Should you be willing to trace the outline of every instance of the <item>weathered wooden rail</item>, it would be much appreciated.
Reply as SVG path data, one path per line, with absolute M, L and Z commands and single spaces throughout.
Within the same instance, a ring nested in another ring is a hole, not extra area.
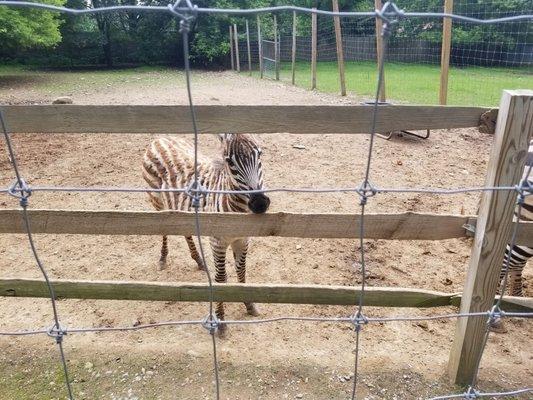
M 175 282 L 142 282 L 59 280 L 51 280 L 57 299 L 90 299 L 203 302 L 209 301 L 210 295 L 209 285 L 205 283 Z M 213 283 L 213 301 L 329 305 L 357 305 L 361 291 L 359 287 L 345 286 L 312 285 L 290 284 L 229 284 Z M 369 287 L 365 289 L 364 305 L 382 307 L 422 307 L 459 306 L 461 299 L 461 293 L 447 293 L 429 290 L 393 287 Z M 27 297 L 50 298 L 49 292 L 44 280 L 2 278 L 0 282 L 0 296 L 13 297 Z M 502 307 L 505 311 L 528 312 L 533 311 L 533 298 L 505 297 Z
M 108 105 L 104 106 L 86 105 L 14 105 L 12 106 L 1 106 L 12 133 L 193 133 L 188 106 L 156 105 Z M 218 133 L 222 132 L 245 133 L 279 133 L 320 134 L 333 133 L 347 134 L 368 133 L 372 122 L 372 107 L 367 105 L 345 106 L 235 106 L 199 105 L 195 107 L 198 123 L 199 133 Z M 481 115 L 489 109 L 479 107 L 387 105 L 380 107 L 376 128 L 378 132 L 387 132 L 392 130 L 441 129 L 475 127 L 479 125 Z
M 168 211 L 161 212 L 151 211 L 113 211 L 39 210 L 28 210 L 32 225 L 32 232 L 38 234 L 136 235 L 169 235 L 190 236 L 196 233 L 194 212 Z M 360 214 L 331 214 L 269 213 L 261 215 L 229 213 L 200 213 L 200 222 L 204 236 L 222 236 L 226 235 L 260 237 L 270 236 L 312 238 L 359 238 Z M 365 238 L 372 239 L 413 240 L 438 240 L 473 236 L 471 229 L 476 227 L 477 219 L 473 216 L 414 213 L 409 212 L 393 214 L 366 214 L 365 219 L 366 223 Z M 0 209 L 0 233 L 25 233 L 21 209 Z M 523 245 L 533 246 L 533 222 L 521 222 L 516 243 Z

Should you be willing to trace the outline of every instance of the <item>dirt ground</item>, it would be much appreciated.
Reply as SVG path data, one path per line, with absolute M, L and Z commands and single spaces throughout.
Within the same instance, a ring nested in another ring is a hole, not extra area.
M 227 338 L 217 340 L 222 399 L 349 399 L 353 383 L 355 334 L 349 326 L 329 323 L 280 322 L 271 324 L 230 326 Z M 76 399 L 213 399 L 212 342 L 205 330 L 196 326 L 152 329 L 128 333 L 68 334 L 64 343 Z M 445 372 L 456 321 L 438 320 L 420 324 L 400 322 L 366 325 L 362 331 L 360 375 L 357 399 L 419 399 L 462 391 L 448 382 Z M 140 170 L 142 153 L 153 135 L 14 135 L 14 145 L 24 177 L 33 185 L 116 186 L 143 186 Z M 170 237 L 170 269 L 158 271 L 160 237 L 59 235 L 36 235 L 37 248 L 45 266 L 52 278 L 205 282 L 205 276 L 189 257 L 185 241 L 179 237 Z M 371 177 L 373 184 L 384 187 L 463 187 L 483 185 L 491 138 L 472 129 L 433 131 L 428 141 L 404 137 L 376 141 Z M 59 95 L 70 95 L 76 104 L 186 104 L 182 74 L 166 71 L 129 72 L 124 74 L 34 72 L 18 76 L 0 76 L 0 104 L 48 103 Z M 341 187 L 358 185 L 362 181 L 368 143 L 367 135 L 300 135 L 276 134 L 262 136 L 267 187 Z M 358 241 L 352 240 L 256 238 L 248 259 L 248 281 L 256 283 L 305 283 L 351 285 L 361 282 Z M 366 241 L 369 285 L 421 288 L 450 292 L 461 292 L 469 259 L 471 239 L 409 242 L 376 240 Z M 55 342 L 47 336 L 0 337 L 0 399 L 64 399 L 66 395 Z M 321 104 L 358 103 L 361 99 L 332 96 L 225 72 L 196 72 L 193 83 L 196 104 Z M 61 322 L 67 327 L 120 326 L 174 320 L 203 318 L 208 312 L 206 303 L 63 300 L 58 303 Z M 508 334 L 491 334 L 481 365 L 478 386 L 485 391 L 502 391 L 533 386 L 532 326 L 525 320 L 508 321 Z M 478 194 L 445 196 L 410 194 L 373 196 L 368 203 L 368 212 L 401 212 L 406 211 L 476 214 Z M 151 210 L 143 194 L 35 193 L 30 200 L 31 208 Z M 41 328 L 52 325 L 50 302 L 45 300 L 0 298 L 0 331 Z M 358 199 L 354 195 L 272 194 L 271 212 L 359 212 Z M 4 277 L 40 277 L 24 235 L 0 235 L 0 275 Z M 259 304 L 261 317 L 287 316 L 344 316 L 353 313 L 353 307 L 275 305 Z M 425 309 L 375 308 L 365 309 L 368 316 L 427 315 L 454 312 L 454 308 Z M 13 181 L 4 143 L 0 141 L 0 188 Z M 249 319 L 242 304 L 227 304 L 227 319 Z M 200 142 L 203 154 L 216 155 L 216 138 L 202 135 Z M 17 208 L 16 200 L 4 195 L 0 197 L 1 208 Z M 236 281 L 234 270 L 229 266 L 229 281 Z M 532 272 L 528 268 L 525 278 L 531 282 Z M 533 296 L 531 283 L 525 295 Z

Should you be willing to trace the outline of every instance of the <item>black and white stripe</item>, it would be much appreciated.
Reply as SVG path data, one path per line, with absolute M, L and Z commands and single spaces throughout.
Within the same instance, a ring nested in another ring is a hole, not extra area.
M 533 255 L 533 248 L 525 246 L 516 245 L 512 247 L 508 244 L 507 246 L 500 276 L 500 283 L 505 278 L 507 261 L 509 258 L 508 285 L 509 289 L 508 294 L 512 296 L 522 296 L 523 279 L 522 272 L 528 261 Z M 524 204 L 522 205 L 520 215 L 518 215 L 518 206 L 515 210 L 515 219 L 522 221 L 533 221 L 533 195 L 525 196 Z M 533 185 L 533 171 L 528 175 L 530 169 L 533 169 L 533 141 L 531 141 L 528 152 L 528 156 L 522 179 L 528 179 L 529 185 Z

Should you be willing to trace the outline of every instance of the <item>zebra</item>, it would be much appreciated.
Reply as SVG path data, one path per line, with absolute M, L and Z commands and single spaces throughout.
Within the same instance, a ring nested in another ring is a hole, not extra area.
M 198 179 L 200 186 L 207 190 L 228 191 L 263 190 L 262 150 L 253 135 L 224 133 L 218 135 L 220 142 L 220 156 L 213 159 L 198 155 Z M 151 142 L 144 155 L 142 171 L 144 179 L 150 187 L 155 189 L 182 188 L 190 187 L 194 182 L 194 156 L 193 147 L 182 141 L 168 138 L 159 138 Z M 257 214 L 265 213 L 270 205 L 270 199 L 264 193 L 238 194 L 209 193 L 201 198 L 200 210 L 218 212 L 251 212 Z M 214 260 L 216 282 L 227 282 L 227 277 L 225 265 L 227 249 L 230 245 L 233 251 L 238 282 L 244 284 L 246 272 L 246 260 L 250 239 L 246 237 L 210 237 L 210 243 Z M 149 199 L 155 210 L 172 210 L 191 211 L 193 207 L 191 197 L 185 192 L 149 192 Z M 201 270 L 207 268 L 198 252 L 192 236 L 186 236 L 186 240 L 191 256 Z M 166 268 L 168 252 L 167 236 L 163 236 L 159 266 L 160 270 Z M 224 303 L 216 303 L 216 317 L 220 320 L 224 319 Z M 245 303 L 248 314 L 257 316 L 258 312 L 254 303 Z M 221 324 L 220 334 L 226 325 Z
M 525 246 L 514 245 L 512 248 L 507 244 L 503 265 L 500 276 L 500 282 L 502 282 L 506 274 L 505 267 L 508 258 L 509 260 L 509 276 L 508 280 L 509 286 L 509 294 L 512 296 L 522 296 L 522 272 L 527 262 L 533 255 L 533 248 Z M 515 208 L 514 218 L 523 221 L 533 221 L 533 195 L 525 196 L 520 215 L 518 215 L 518 207 Z M 522 182 L 527 178 L 529 186 L 533 186 L 533 172 L 528 176 L 530 168 L 533 168 L 533 139 L 529 146 L 527 159 L 522 178 Z
M 512 247 L 508 244 L 505 251 L 504 258 L 500 274 L 500 291 L 505 291 L 506 287 L 502 287 L 506 274 L 508 274 L 507 283 L 509 287 L 509 296 L 524 296 L 522 291 L 523 283 L 522 273 L 528 261 L 533 255 L 533 247 L 515 245 Z M 514 216 L 515 220 L 526 221 L 533 221 L 533 195 L 524 196 L 524 202 L 521 207 L 520 214 L 518 216 L 519 206 L 515 208 Z M 527 179 L 529 186 L 533 187 L 533 170 L 530 174 L 530 169 L 533 169 L 533 139 L 529 144 L 528 154 L 521 182 Z M 506 332 L 501 319 L 497 318 L 491 325 L 491 329 L 497 332 Z M 507 262 L 509 262 L 508 271 L 506 270 Z

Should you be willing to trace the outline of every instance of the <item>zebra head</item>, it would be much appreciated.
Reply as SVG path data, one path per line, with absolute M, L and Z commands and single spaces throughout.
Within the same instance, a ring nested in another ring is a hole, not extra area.
M 263 190 L 263 175 L 261 157 L 262 151 L 254 137 L 246 134 L 230 134 L 226 133 L 218 135 L 222 146 L 222 154 L 226 170 L 231 181 L 231 186 L 237 190 Z M 248 207 L 252 212 L 258 214 L 266 212 L 270 204 L 270 199 L 262 193 L 254 193 L 246 195 Z

